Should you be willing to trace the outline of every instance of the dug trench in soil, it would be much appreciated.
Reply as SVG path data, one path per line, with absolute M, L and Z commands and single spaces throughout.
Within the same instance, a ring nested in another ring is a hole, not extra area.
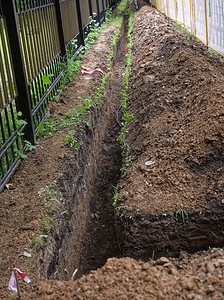
M 125 58 L 126 38 L 128 22 L 128 16 L 124 14 L 123 23 L 121 29 L 120 36 L 113 60 L 113 65 L 110 83 L 106 92 L 104 101 L 110 108 L 108 111 L 108 122 L 105 129 L 105 135 L 99 150 L 100 157 L 97 162 L 97 172 L 93 189 L 92 196 L 90 199 L 90 211 L 91 219 L 87 226 L 87 231 L 83 243 L 83 247 L 80 259 L 77 277 L 89 273 L 90 270 L 95 270 L 103 266 L 106 262 L 108 258 L 120 256 L 120 248 L 118 243 L 114 219 L 113 197 L 114 189 L 117 185 L 120 179 L 120 171 L 122 164 L 122 159 L 120 146 L 117 139 L 120 128 L 117 118 L 122 96 L 121 97 L 122 86 L 121 73 L 125 66 Z M 104 119 L 104 112 L 101 117 Z
M 53 251 L 56 253 L 52 256 L 52 249 L 48 246 L 51 251 L 46 250 L 44 256 L 42 264 L 45 270 L 43 273 L 48 278 L 57 278 L 63 280 L 70 280 L 74 271 L 78 270 L 75 278 L 79 278 L 80 276 L 103 266 L 109 257 L 120 257 L 120 249 L 118 243 L 114 221 L 113 197 L 114 189 L 117 185 L 120 178 L 120 171 L 122 164 L 121 150 L 117 139 L 120 128 L 117 116 L 121 101 L 122 82 L 121 73 L 125 66 L 125 59 L 126 37 L 128 16 L 125 15 L 120 33 L 120 37 L 115 50 L 110 81 L 104 95 L 104 102 L 100 111 L 91 121 L 94 128 L 93 132 L 87 130 L 88 142 L 85 141 L 79 156 L 75 158 L 77 159 L 82 168 L 78 172 L 71 167 L 71 158 L 63 167 L 62 176 L 60 180 L 63 192 L 62 197 L 67 197 L 68 193 L 72 194 L 72 198 L 66 200 L 69 213 L 68 218 L 70 221 L 70 231 L 65 234 L 57 244 L 57 248 Z
M 134 27 L 132 33 L 134 45 L 132 51 L 133 58 L 129 89 L 129 113 L 134 115 L 128 126 L 127 142 L 130 147 L 130 153 L 133 161 L 132 165 L 122 177 L 119 187 L 118 211 L 117 226 L 123 255 L 146 260 L 152 257 L 167 256 L 178 256 L 181 250 L 192 252 L 211 247 L 224 246 L 224 217 L 223 146 L 224 64 L 217 59 L 209 57 L 204 47 L 178 31 L 164 16 L 154 9 L 144 6 L 134 16 Z

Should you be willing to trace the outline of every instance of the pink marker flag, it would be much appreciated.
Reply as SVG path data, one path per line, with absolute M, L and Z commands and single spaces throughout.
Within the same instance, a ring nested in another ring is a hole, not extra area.
M 8 289 L 15 292 L 19 292 L 17 290 L 17 283 L 15 273 L 13 270 L 9 281 Z
M 99 72 L 103 74 L 103 73 L 107 73 L 108 72 L 104 69 L 100 67 L 97 67 L 93 69 L 91 69 L 87 67 L 82 66 L 81 68 L 81 72 L 84 76 L 85 74 L 89 75 L 92 75 L 95 71 Z
M 8 289 L 15 292 L 18 292 L 17 287 L 17 282 L 15 274 L 16 272 L 26 283 L 30 283 L 31 281 L 24 273 L 17 268 L 14 268 L 11 275 L 9 282 Z

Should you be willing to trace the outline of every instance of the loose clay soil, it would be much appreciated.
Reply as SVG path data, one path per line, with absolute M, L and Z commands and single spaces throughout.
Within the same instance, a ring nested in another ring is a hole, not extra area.
M 50 197 L 43 188 L 59 179 L 61 190 L 61 197 L 73 201 L 75 186 L 69 194 L 69 188 L 87 174 L 91 185 L 95 183 L 89 173 L 97 173 L 95 165 L 91 168 L 91 163 L 103 163 L 94 154 L 90 163 L 81 162 L 89 147 L 96 152 L 98 148 L 97 140 L 104 140 L 100 133 L 103 124 L 111 124 L 111 115 L 96 124 L 103 110 L 93 113 L 92 123 L 97 125 L 93 132 L 78 133 L 85 142 L 78 152 L 65 146 L 64 138 L 69 129 L 38 142 L 37 149 L 30 154 L 13 177 L 9 189 L 1 193 L 0 246 L 1 260 L 0 299 L 15 299 L 15 294 L 6 291 L 13 264 L 25 272 L 33 282 L 29 285 L 21 283 L 22 299 L 198 299 L 224 299 L 224 252 L 221 248 L 189 255 L 180 249 L 193 250 L 197 248 L 216 245 L 223 246 L 223 177 L 223 137 L 224 67 L 219 61 L 206 55 L 203 47 L 176 31 L 172 24 L 154 9 L 145 5 L 134 17 L 133 41 L 133 62 L 129 93 L 129 111 L 134 114 L 134 118 L 128 126 L 129 132 L 127 139 L 133 161 L 132 165 L 122 177 L 119 186 L 119 198 L 116 223 L 120 246 L 123 254 L 150 260 L 153 253 L 157 254 L 162 249 L 161 254 L 180 254 L 178 259 L 162 257 L 152 263 L 139 261 L 129 258 L 112 258 L 100 269 L 73 282 L 49 281 L 40 276 L 51 277 L 55 267 L 50 258 L 58 256 L 52 254 L 51 247 L 60 254 L 55 236 L 62 236 L 59 228 L 57 235 L 49 238 L 46 249 L 42 249 L 38 252 L 32 245 L 32 241 L 41 231 L 40 221 L 44 219 L 49 208 Z M 58 117 L 80 104 L 79 96 L 84 97 L 90 96 L 100 83 L 100 74 L 95 73 L 87 80 L 80 74 L 66 87 L 59 102 L 49 108 Z M 93 47 L 83 58 L 82 64 L 92 68 L 99 66 L 107 68 L 108 62 L 106 58 L 110 51 L 110 41 L 116 28 L 116 24 L 110 24 L 103 32 Z M 68 255 L 67 260 L 71 259 L 71 270 L 66 270 L 70 275 L 66 278 L 63 262 L 59 277 L 68 280 L 74 270 L 73 257 Z M 69 211 L 67 216 L 57 223 L 62 225 L 62 231 L 67 228 L 70 218 Z M 83 220 L 91 209 L 84 207 L 78 212 Z M 33 258 L 24 257 L 24 248 L 29 248 Z M 65 208 L 76 210 L 63 199 Z M 154 161 L 152 165 L 146 166 L 145 161 Z M 109 114 L 110 105 L 103 107 Z M 117 129 L 115 114 L 113 128 Z M 69 238 L 69 232 L 65 232 L 65 240 Z M 115 158 L 120 158 L 116 150 Z M 76 191 L 79 196 L 85 193 Z M 119 77 L 119 71 L 113 74 Z M 206 227 L 207 222 L 211 228 Z
M 187 250 L 191 252 L 202 249 L 206 249 L 210 246 L 223 246 L 224 203 L 223 152 L 224 82 L 224 64 L 217 59 L 209 57 L 204 47 L 179 31 L 163 16 L 157 11 L 145 5 L 134 17 L 134 26 L 132 35 L 134 44 L 132 51 L 133 58 L 129 89 L 129 112 L 135 116 L 127 127 L 128 131 L 127 142 L 133 162 L 120 181 L 117 214 L 118 229 L 123 255 L 145 259 L 153 255 L 177 256 L 181 250 Z

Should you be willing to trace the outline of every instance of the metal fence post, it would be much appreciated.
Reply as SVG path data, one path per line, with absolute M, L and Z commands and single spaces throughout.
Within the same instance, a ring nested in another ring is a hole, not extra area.
M 55 5 L 57 21 L 59 37 L 60 46 L 61 52 L 60 54 L 62 57 L 66 55 L 66 47 L 64 34 L 63 23 L 61 11 L 60 0 L 55 0 Z
M 104 0 L 102 0 L 102 4 L 103 12 L 104 22 L 105 20 L 105 9 Z
M 17 20 L 17 15 L 15 1 L 13 0 L 2 0 L 1 2 L 4 16 L 6 21 L 9 40 L 10 48 L 14 70 L 17 89 L 18 94 L 16 100 L 17 110 L 22 112 L 22 119 L 26 120 L 27 124 L 24 131 L 25 135 L 24 134 L 24 139 L 34 144 L 36 143 L 36 139 L 33 120 L 32 115 L 31 104 L 28 89 L 28 84 L 25 71 L 25 67 L 20 38 L 19 28 Z
M 76 0 L 76 4 L 77 10 L 78 21 L 80 36 L 80 40 L 82 45 L 84 46 L 85 42 L 84 41 L 84 35 L 83 28 L 82 17 L 80 4 L 80 0 Z
M 89 4 L 89 13 L 92 18 L 93 16 L 92 4 L 92 0 L 88 0 Z
M 99 23 L 99 25 L 101 25 L 100 20 L 100 15 L 99 2 L 100 1 L 96 0 L 97 8 L 97 16 Z

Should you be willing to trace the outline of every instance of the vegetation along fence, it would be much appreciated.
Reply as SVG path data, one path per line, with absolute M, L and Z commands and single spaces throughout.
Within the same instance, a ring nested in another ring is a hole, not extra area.
M 23 155 L 24 148 L 31 148 L 35 144 L 39 126 L 46 116 L 48 103 L 58 94 L 63 78 L 63 72 L 66 66 L 66 56 L 74 59 L 85 44 L 90 24 L 90 17 L 94 18 L 100 25 L 105 20 L 105 12 L 108 7 L 116 4 L 120 0 L 0 0 L 0 168 L 1 172 L 0 179 L 0 192 L 18 166 Z
M 175 21 L 184 25 L 184 27 L 190 31 L 194 35 L 199 39 L 209 48 L 217 52 L 222 55 L 224 55 L 224 0 L 149 0 L 159 10 Z

